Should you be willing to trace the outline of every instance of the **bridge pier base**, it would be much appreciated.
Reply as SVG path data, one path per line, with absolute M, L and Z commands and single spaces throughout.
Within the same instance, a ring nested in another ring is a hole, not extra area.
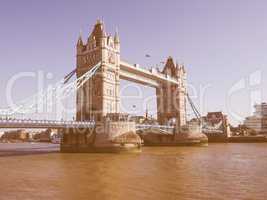
M 105 153 L 124 152 L 140 152 L 141 143 L 141 139 L 136 133 L 135 126 L 135 122 L 123 121 L 113 121 L 105 119 L 103 122 L 97 122 L 94 128 L 85 128 L 81 129 L 73 128 L 62 129 L 61 134 L 63 135 L 62 140 L 60 147 L 61 152 L 82 153 L 94 153 L 101 152 Z

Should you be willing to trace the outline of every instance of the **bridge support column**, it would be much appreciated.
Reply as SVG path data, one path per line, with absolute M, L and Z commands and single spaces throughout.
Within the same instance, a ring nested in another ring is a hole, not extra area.
M 109 113 L 119 113 L 120 103 L 119 89 L 120 85 L 120 79 L 119 75 L 120 65 L 120 43 L 118 33 L 113 37 L 107 35 L 104 29 L 104 24 L 99 20 L 95 25 L 93 30 L 88 39 L 85 45 L 80 37 L 77 43 L 77 77 L 80 77 L 98 63 L 101 62 L 101 66 L 97 73 L 81 87 L 77 93 L 77 102 L 76 121 L 84 121 L 91 120 L 100 121 Z
M 177 80 L 178 85 L 171 82 L 161 83 L 159 87 L 156 89 L 157 99 L 157 104 L 158 120 L 161 125 L 171 124 L 174 125 L 182 126 L 186 124 L 186 73 L 183 66 L 179 66 L 178 64 L 174 65 L 172 58 L 168 58 L 168 59 L 163 72 L 167 77 L 171 77 Z
M 136 126 L 135 122 L 132 122 L 117 118 L 118 119 L 106 117 L 102 122 L 97 122 L 94 128 L 90 129 L 72 129 L 74 128 L 60 130 L 63 136 L 61 147 L 61 152 L 126 152 L 140 152 L 141 143 L 141 139 L 136 133 Z M 113 114 L 116 116 L 119 114 Z

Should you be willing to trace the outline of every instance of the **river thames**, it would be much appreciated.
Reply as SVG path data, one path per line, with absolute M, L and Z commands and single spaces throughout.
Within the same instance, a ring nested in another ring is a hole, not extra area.
M 141 154 L 62 154 L 55 151 L 59 150 L 57 145 L 37 144 L 18 144 L 19 152 L 13 152 L 14 144 L 0 144 L 0 200 L 6 200 L 21 199 L 19 200 L 53 199 L 57 200 L 62 199 L 92 199 L 111 200 L 140 199 L 207 200 L 226 200 L 230 199 L 239 200 L 267 200 L 267 143 L 260 144 L 211 144 L 207 147 L 144 147 Z

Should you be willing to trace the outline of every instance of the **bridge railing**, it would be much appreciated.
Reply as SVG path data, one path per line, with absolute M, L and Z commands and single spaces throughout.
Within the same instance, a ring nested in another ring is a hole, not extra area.
M 23 119 L 0 119 L 0 128 L 3 128 L 8 127 L 13 128 L 28 127 L 26 128 L 35 127 L 40 127 L 55 128 L 74 127 L 79 127 L 83 128 L 94 127 L 96 122 L 92 121 L 73 121 L 53 120 L 43 120 Z M 173 126 L 158 125 L 152 124 L 136 124 L 136 129 L 138 130 L 143 129 L 156 128 L 169 131 L 173 130 Z
M 57 127 L 92 127 L 96 124 L 94 122 L 90 121 L 71 121 L 53 120 L 40 120 L 22 119 L 0 119 L 0 127 L 9 127 L 14 126 L 14 128 L 19 127 L 31 127 L 29 126 L 38 127 L 43 127 L 47 126 L 47 128 L 52 127 L 50 128 Z
M 87 128 L 94 127 L 96 122 L 92 121 L 73 121 L 53 120 L 43 120 L 23 119 L 1 119 L 0 117 L 0 128 L 10 127 L 11 128 L 15 127 L 14 128 L 26 127 L 27 128 L 34 127 L 57 128 L 65 128 L 70 127 Z M 136 124 L 136 129 L 139 130 L 154 128 L 155 128 L 168 131 L 172 131 L 174 128 L 174 126 L 161 125 L 153 124 Z M 202 130 L 205 133 L 223 133 L 223 129 L 210 129 L 206 127 L 203 127 Z
M 149 124 L 136 124 L 136 129 L 138 130 L 143 129 L 156 128 L 164 130 L 173 130 L 174 128 L 174 126 L 161 125 Z

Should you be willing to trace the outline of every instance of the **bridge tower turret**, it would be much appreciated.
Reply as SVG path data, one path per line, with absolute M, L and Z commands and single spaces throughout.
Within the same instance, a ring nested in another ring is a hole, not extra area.
M 78 78 L 98 63 L 101 62 L 101 66 L 95 75 L 82 87 L 77 92 L 77 104 L 76 119 L 80 121 L 91 120 L 93 119 L 97 121 L 101 120 L 108 113 L 118 113 L 120 105 L 119 89 L 120 83 L 119 75 L 120 61 L 120 46 L 119 37 L 117 33 L 116 33 L 114 38 L 106 33 L 104 28 L 104 24 L 101 20 L 97 20 L 92 32 L 88 38 L 87 43 L 83 47 L 81 52 L 81 47 L 77 45 L 77 76 Z
M 81 33 L 80 33 L 76 46 L 77 50 L 77 54 L 78 52 L 79 54 L 83 52 L 84 48 L 84 46 L 82 38 Z
M 114 42 L 115 48 L 117 51 L 120 51 L 120 41 L 119 37 L 118 30 L 116 30 L 114 38 Z
M 178 85 L 171 82 L 162 83 L 156 90 L 157 96 L 157 102 L 158 120 L 160 124 L 167 124 L 170 120 L 175 119 L 177 125 L 181 126 L 186 124 L 186 72 L 183 65 L 175 64 L 172 58 L 173 57 L 169 57 L 166 62 L 165 66 L 162 72 L 166 77 L 170 77 L 176 79 L 179 84 Z

